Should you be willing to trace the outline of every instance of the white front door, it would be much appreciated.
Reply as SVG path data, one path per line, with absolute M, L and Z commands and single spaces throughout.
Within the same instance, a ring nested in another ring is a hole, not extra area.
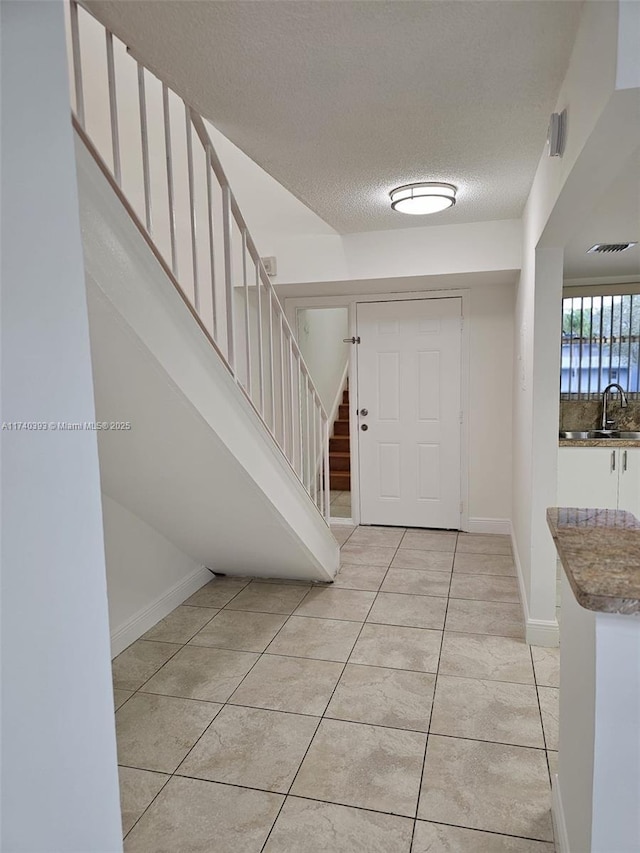
M 462 300 L 458 298 L 434 298 L 430 299 L 363 303 L 357 304 L 358 410 L 361 523 L 456 529 L 460 526 L 461 408 L 461 372 Z

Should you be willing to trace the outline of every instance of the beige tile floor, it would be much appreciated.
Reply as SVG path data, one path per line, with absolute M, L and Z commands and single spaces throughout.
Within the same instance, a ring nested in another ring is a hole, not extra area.
M 557 764 L 558 651 L 525 645 L 515 573 L 507 537 L 379 528 L 336 527 L 334 533 L 342 544 L 343 566 L 333 586 L 216 578 L 116 658 L 113 665 L 125 852 L 130 853 L 491 853 L 554 853 L 550 808 L 550 776 Z
M 342 518 L 349 519 L 351 516 L 351 493 L 348 491 L 340 491 L 332 490 L 330 494 L 330 510 L 332 518 Z

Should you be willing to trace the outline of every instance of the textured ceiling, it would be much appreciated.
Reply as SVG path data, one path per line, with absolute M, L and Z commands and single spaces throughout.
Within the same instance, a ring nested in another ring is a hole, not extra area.
M 341 233 L 509 218 L 520 216 L 545 142 L 548 119 L 566 70 L 582 4 L 563 0 L 316 0 L 253 0 L 87 0 L 86 5 L 150 66 L 257 163 Z M 460 186 L 456 208 L 428 217 L 410 217 L 390 211 L 387 193 L 395 186 L 415 180 L 443 180 Z

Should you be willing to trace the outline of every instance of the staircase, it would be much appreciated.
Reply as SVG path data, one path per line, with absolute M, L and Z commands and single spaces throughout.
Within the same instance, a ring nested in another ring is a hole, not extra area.
M 318 393 L 200 115 L 148 69 L 77 0 L 70 0 L 68 21 L 71 62 L 72 121 L 75 132 L 96 406 L 99 420 L 132 422 L 127 436 L 101 433 L 98 441 L 103 492 L 198 563 L 219 573 L 331 581 L 339 563 L 339 550 L 329 528 L 329 423 Z
M 333 435 L 329 441 L 329 453 L 330 487 L 332 491 L 350 491 L 351 479 L 350 470 L 349 391 L 348 386 L 343 393 L 343 399 L 339 407 L 338 416 L 333 425 Z

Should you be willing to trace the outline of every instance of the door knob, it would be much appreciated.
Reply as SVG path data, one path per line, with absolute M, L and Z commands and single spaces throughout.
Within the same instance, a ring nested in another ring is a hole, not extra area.
M 360 410 L 360 415 L 366 417 L 368 414 L 368 409 L 364 408 Z
M 361 425 L 361 430 L 366 431 L 368 430 L 368 425 L 366 423 Z

